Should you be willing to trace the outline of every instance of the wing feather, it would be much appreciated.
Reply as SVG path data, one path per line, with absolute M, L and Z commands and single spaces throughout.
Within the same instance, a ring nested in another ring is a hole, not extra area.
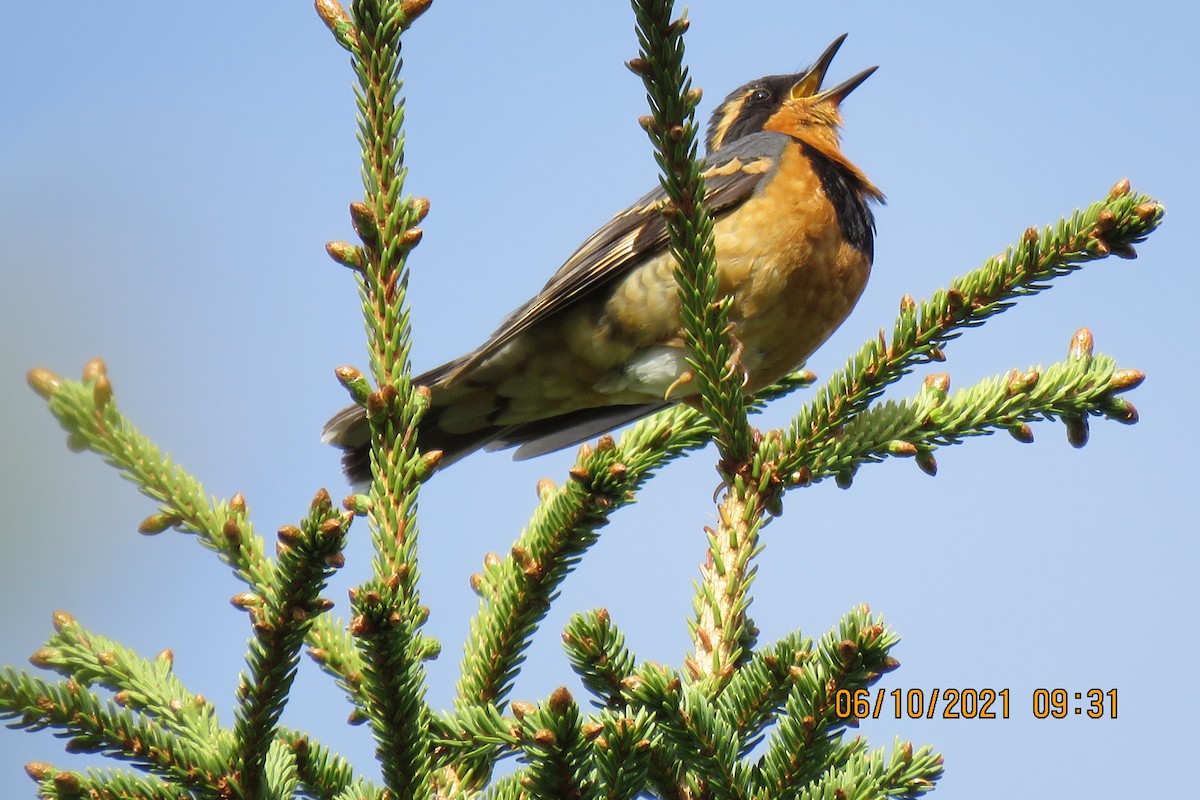
M 585 241 L 559 269 L 536 296 L 508 316 L 494 334 L 480 348 L 436 371 L 452 382 L 538 323 L 612 283 L 645 260 L 661 252 L 667 245 L 668 237 L 664 218 L 659 209 L 668 196 L 660 186 L 617 215 Z M 755 193 L 776 167 L 783 147 L 790 137 L 772 132 L 762 132 L 734 141 L 707 157 L 702 164 L 706 181 L 706 199 L 715 218 L 730 212 Z

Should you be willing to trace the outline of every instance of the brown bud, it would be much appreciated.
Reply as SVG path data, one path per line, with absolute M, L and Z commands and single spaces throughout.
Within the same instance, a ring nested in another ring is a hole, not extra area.
M 341 516 L 334 518 L 330 518 L 323 521 L 319 527 L 320 533 L 327 539 L 336 537 L 342 532 L 343 526 Z
M 604 728 L 602 724 L 592 722 L 581 724 L 580 729 L 581 733 L 586 740 L 593 740 L 597 738 Z
M 1029 392 L 1035 387 L 1040 379 L 1040 372 L 1033 370 L 1020 374 L 1014 369 L 1007 376 L 1005 391 L 1008 396 L 1012 396 Z
M 430 199 L 423 197 L 415 197 L 410 199 L 409 203 L 409 207 L 414 219 L 414 223 L 419 223 L 427 216 L 431 207 Z
M 1122 259 L 1131 260 L 1137 258 L 1137 252 L 1133 245 L 1122 242 L 1120 243 L 1114 243 L 1110 245 L 1111 253 Z
M 1109 232 L 1115 227 L 1117 219 L 1115 214 L 1109 209 L 1105 208 L 1098 213 L 1095 225 L 1096 231 L 1101 234 Z
M 169 667 L 173 665 L 173 651 L 169 649 L 165 649 L 156 654 L 154 661 L 162 663 L 166 663 Z
M 325 249 L 330 258 L 338 264 L 359 272 L 364 272 L 366 263 L 365 254 L 361 248 L 339 240 L 326 242 Z
M 137 530 L 140 534 L 147 535 L 156 535 L 181 522 L 181 519 L 177 515 L 166 513 L 161 513 L 147 516 L 139 525 Z
M 933 345 L 928 351 L 928 355 L 931 360 L 937 362 L 944 362 L 946 358 L 941 348 Z
M 240 542 L 242 533 L 239 523 L 234 519 L 226 519 L 222 527 L 223 534 L 230 544 L 237 544 Z
M 685 100 L 687 104 L 693 107 L 699 104 L 703 96 L 703 90 L 699 88 L 692 88 L 687 91 L 685 95 Z
M 1087 444 L 1089 437 L 1089 425 L 1086 416 L 1063 416 L 1062 418 L 1067 430 L 1067 438 L 1072 447 L 1081 448 Z
M 103 666 L 110 667 L 116 664 L 118 659 L 115 653 L 108 651 L 103 651 L 96 654 L 97 661 Z
M 909 294 L 905 292 L 900 301 L 900 309 L 901 313 L 906 314 L 914 312 L 916 309 L 916 304 L 914 298 Z
M 859 653 L 859 647 L 857 643 L 849 639 L 845 639 L 837 645 L 838 654 L 844 664 L 855 659 Z
M 635 57 L 626 62 L 626 65 L 629 70 L 640 76 L 646 76 L 652 74 L 652 69 L 650 64 L 647 60 L 640 57 Z
M 111 400 L 113 395 L 113 387 L 107 375 L 101 374 L 93 381 L 93 403 L 98 410 L 102 410 Z
M 290 547 L 294 547 L 302 541 L 303 537 L 302 531 L 296 526 L 292 525 L 284 525 L 279 528 L 277 532 L 277 536 L 280 542 L 286 546 Z
M 528 716 L 537 712 L 536 706 L 524 701 L 513 701 L 510 705 L 511 710 L 518 721 L 522 721 Z
M 103 359 L 97 357 L 92 359 L 85 363 L 82 373 L 82 380 L 85 382 L 91 382 L 103 376 L 107 376 L 107 367 Z
M 403 231 L 399 238 L 399 244 L 402 249 L 406 250 L 410 250 L 418 245 L 423 237 L 423 229 L 415 227 L 410 227 Z
M 1115 200 L 1124 195 L 1128 194 L 1131 189 L 1130 183 L 1128 179 L 1121 179 L 1111 188 L 1109 195 L 1109 200 Z
M 1156 202 L 1146 202 L 1140 204 L 1134 208 L 1135 215 L 1143 222 L 1149 222 L 1155 218 L 1162 210 L 1162 206 Z
M 1039 233 L 1037 229 L 1033 227 L 1028 227 L 1023 236 L 1023 240 L 1027 243 L 1031 244 L 1036 243 L 1039 239 Z
M 53 373 L 43 368 L 32 368 L 26 374 L 27 383 L 42 399 L 49 399 L 61 386 L 61 379 Z
M 569 690 L 564 686 L 560 686 L 549 696 L 548 705 L 549 709 L 558 716 L 562 716 L 575 706 L 575 702 Z
M 363 202 L 352 202 L 349 207 L 352 225 L 356 232 L 363 240 L 372 242 L 377 241 L 379 232 L 377 223 L 373 211 Z
M 61 651 L 56 648 L 44 647 L 35 651 L 29 658 L 30 663 L 35 666 L 44 669 L 53 669 L 54 663 L 62 657 Z
M 263 601 L 260 596 L 252 592 L 244 592 L 233 596 L 229 601 L 233 606 L 242 610 L 249 610 L 261 606 Z
M 615 449 L 615 440 L 610 434 L 603 434 L 597 441 L 595 448 L 595 452 L 607 452 Z
M 58 771 L 52 777 L 56 790 L 67 795 L 76 795 L 82 793 L 82 786 L 78 775 L 67 771 Z M 67 752 L 97 752 L 91 741 L 85 741 L 83 737 L 77 737 L 68 741 L 66 748 Z
M 888 443 L 887 448 L 889 454 L 899 457 L 915 457 L 918 453 L 918 448 L 913 443 L 902 440 L 894 440 Z
M 685 17 L 682 17 L 672 22 L 670 27 L 671 29 L 671 33 L 675 35 L 681 35 L 689 29 L 690 25 L 690 20 Z
M 332 498 L 326 489 L 320 487 L 315 494 L 310 504 L 310 512 L 317 514 L 329 514 L 333 507 Z
M 937 472 L 937 463 L 932 451 L 926 450 L 922 450 L 916 454 L 915 463 L 921 471 L 930 476 L 936 476 Z
M 26 774 L 33 780 L 39 782 L 50 778 L 56 774 L 56 769 L 48 763 L 35 761 L 26 763 L 24 767 Z
M 78 432 L 70 432 L 67 437 L 66 445 L 69 450 L 76 453 L 82 452 L 88 449 L 89 445 L 88 437 Z
M 1145 374 L 1140 371 L 1131 369 L 1122 369 L 1114 372 L 1110 380 L 1109 385 L 1110 389 L 1115 393 L 1119 393 L 1131 390 L 1137 388 L 1145 379 Z
M 557 738 L 553 732 L 547 728 L 541 728 L 534 733 L 533 737 L 534 741 L 543 746 L 548 747 L 555 745 L 557 742 Z
M 400 7 L 403 17 L 403 24 L 406 28 L 430 7 L 432 0 L 401 0 Z
M 579 466 L 573 466 L 568 472 L 571 478 L 581 482 L 586 482 L 590 480 L 591 474 L 585 467 Z
M 1140 418 L 1139 414 L 1135 406 L 1128 401 L 1122 398 L 1115 398 L 1105 407 L 1105 414 L 1111 419 L 1120 423 L 1128 425 L 1136 424 Z
M 52 614 L 52 624 L 55 630 L 60 633 L 66 629 L 75 625 L 77 620 L 68 612 L 61 610 L 55 610 Z
M 1083 360 L 1089 363 L 1093 355 L 1094 345 L 1094 338 L 1089 329 L 1085 327 L 1078 330 L 1074 335 L 1071 341 L 1068 356 L 1070 360 L 1076 361 Z
M 949 373 L 934 373 L 926 376 L 923 382 L 924 386 L 931 390 L 944 395 L 948 393 L 951 385 L 951 379 Z
M 475 594 L 480 596 L 484 596 L 485 579 L 480 573 L 472 573 L 469 577 L 469 583 L 470 587 Z
M 1022 443 L 1032 443 L 1034 440 L 1034 435 L 1030 426 L 1025 423 L 1021 423 L 1008 428 L 1009 432 L 1013 438 Z
M 620 462 L 617 462 L 609 466 L 608 473 L 612 479 L 620 481 L 626 478 L 628 470 L 625 464 Z
M 536 485 L 536 491 L 537 495 L 540 500 L 545 500 L 557 491 L 557 484 L 548 478 L 541 478 Z

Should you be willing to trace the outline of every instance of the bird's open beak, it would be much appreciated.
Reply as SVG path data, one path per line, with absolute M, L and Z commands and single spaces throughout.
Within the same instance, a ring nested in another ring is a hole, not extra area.
M 855 89 L 874 73 L 878 68 L 876 65 L 866 69 L 840 84 L 820 94 L 819 98 L 823 100 L 829 100 L 838 105 Z
M 835 87 L 825 91 L 820 90 L 824 79 L 834 57 L 847 37 L 847 34 L 842 34 L 831 43 L 816 61 L 791 88 L 790 95 L 792 99 L 815 98 L 830 100 L 836 105 L 840 104 L 846 97 L 875 71 L 877 67 L 868 68 Z
M 847 37 L 845 33 L 833 41 L 825 50 L 818 59 L 791 88 L 790 95 L 792 99 L 796 99 L 813 96 L 819 92 L 826 73 L 834 57 Z

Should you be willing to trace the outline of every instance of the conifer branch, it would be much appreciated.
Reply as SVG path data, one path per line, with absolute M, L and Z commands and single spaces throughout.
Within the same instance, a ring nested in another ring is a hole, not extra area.
M 1011 370 L 949 395 L 949 376 L 942 374 L 929 375 L 920 394 L 899 403 L 889 402 L 877 405 L 853 418 L 838 437 L 822 442 L 797 462 L 811 484 L 833 475 L 842 486 L 848 486 L 855 471 L 864 463 L 879 462 L 890 456 L 914 457 L 922 471 L 936 473 L 935 448 L 961 442 L 964 438 L 1008 431 L 1019 441 L 1031 442 L 1034 434 L 1027 423 L 1061 418 L 1067 425 L 1069 438 L 1077 447 L 1086 443 L 1088 416 L 1102 416 L 1129 425 L 1139 418 L 1133 405 L 1117 395 L 1139 386 L 1144 376 L 1136 370 L 1118 370 L 1110 357 L 1092 353 L 1091 333 L 1084 328 L 1074 336 L 1068 359 L 1043 369 Z
M 730 726 L 716 715 L 705 692 L 696 686 L 684 684 L 676 674 L 667 668 L 651 664 L 641 668 L 628 682 L 631 707 L 647 709 L 653 715 L 658 733 L 670 756 L 658 762 L 669 773 L 658 778 L 674 778 L 676 770 L 682 770 L 684 785 L 679 788 L 679 794 L 686 797 L 699 796 L 732 800 L 748 797 L 749 776 L 746 766 L 737 756 L 736 738 Z M 703 784 L 703 791 L 698 791 L 698 784 Z
M 241 676 L 238 689 L 239 700 L 235 730 L 239 768 L 237 781 L 244 796 L 255 797 L 262 793 L 263 771 L 277 736 L 276 725 L 287 701 L 298 663 L 300 651 L 313 618 L 330 609 L 332 602 L 319 596 L 328 578 L 344 561 L 342 550 L 353 514 L 338 514 L 326 490 L 320 490 L 312 502 L 309 515 L 299 527 L 286 526 L 279 531 L 280 546 L 276 573 L 278 580 L 273 582 L 262 597 L 242 596 L 240 605 L 249 612 L 255 636 L 251 641 L 248 662 L 249 672 Z M 295 773 L 295 763 L 285 764 L 277 754 L 278 770 Z
M 464 650 L 455 706 L 504 702 L 522 654 L 564 578 L 598 537 L 598 532 L 613 511 L 631 502 L 640 486 L 663 464 L 708 441 L 709 429 L 698 423 L 701 415 L 687 407 L 675 407 L 646 418 L 625 432 L 618 445 L 610 436 L 601 437 L 596 446 L 582 446 L 568 481 L 559 488 L 547 480 L 538 485 L 542 501 L 507 557 L 490 556 L 485 560 L 484 572 L 472 578 L 472 585 L 482 599 Z
M 914 754 L 911 744 L 898 740 L 890 757 L 885 760 L 882 748 L 872 753 L 854 753 L 845 764 L 828 771 L 794 795 L 799 800 L 822 800 L 833 797 L 898 797 L 913 798 L 921 796 L 934 788 L 934 781 L 941 777 L 943 771 L 941 756 L 924 746 Z M 755 796 L 763 800 L 773 800 L 781 795 L 765 793 Z
M 56 769 L 51 765 L 40 762 L 33 762 L 26 765 L 26 773 L 38 783 L 38 797 L 50 800 L 77 800 L 82 797 L 91 800 L 192 800 L 193 794 L 157 779 L 116 770 L 89 770 L 83 773 Z
M 795 632 L 772 645 L 760 648 L 739 668 L 716 700 L 718 713 L 737 731 L 740 752 L 744 753 L 756 745 L 764 728 L 771 723 L 791 692 L 798 678 L 814 655 L 811 639 Z
M 86 629 L 69 613 L 57 611 L 52 615 L 55 632 L 30 659 L 37 666 L 55 671 L 82 687 L 100 686 L 114 693 L 113 700 L 117 705 L 153 719 L 164 728 L 202 752 L 210 751 L 224 759 L 233 751 L 233 738 L 219 726 L 214 706 L 202 696 L 193 694 L 172 674 L 173 656 L 170 650 L 161 651 L 152 661 L 143 658 L 125 646 Z
M 530 797 L 545 800 L 560 800 L 564 798 L 577 798 L 591 800 L 601 796 L 589 770 L 589 747 L 582 734 L 579 709 L 566 687 L 558 687 L 544 703 L 523 714 L 514 703 L 514 711 L 521 726 L 521 747 L 528 766 L 520 783 Z
M 670 201 L 662 210 L 666 220 L 671 254 L 676 262 L 675 278 L 679 288 L 680 314 L 691 370 L 705 413 L 716 429 L 715 438 L 724 462 L 734 469 L 750 457 L 752 445 L 737 361 L 737 347 L 730 335 L 729 298 L 719 299 L 713 221 L 706 200 L 705 184 L 697 158 L 695 110 L 702 92 L 692 88 L 683 59 L 683 34 L 689 25 L 685 17 L 672 22 L 673 0 L 631 0 L 637 21 L 639 56 L 627 64 L 643 80 L 652 113 L 641 121 L 656 149 L 655 157 L 662 171 L 660 182 Z
M 626 647 L 624 635 L 613 625 L 606 608 L 584 614 L 576 614 L 569 621 L 562 636 L 564 648 L 573 668 L 587 687 L 600 702 L 611 708 L 618 708 L 625 704 L 624 691 L 625 683 L 634 672 L 636 659 Z
M 278 739 L 286 744 L 292 751 L 296 766 L 298 780 L 307 793 L 322 800 L 330 800 L 339 793 L 345 791 L 354 781 L 353 769 L 346 760 L 305 734 L 285 728 L 278 728 Z
M 852 692 L 874 683 L 882 674 L 898 667 L 889 650 L 900 640 L 896 634 L 884 626 L 879 618 L 872 619 L 868 608 L 863 606 L 853 610 L 842 619 L 838 627 L 822 637 L 815 657 L 794 673 L 793 685 L 772 734 L 770 745 L 754 771 L 754 796 L 768 798 L 792 796 L 825 773 L 839 747 L 841 734 L 845 727 L 857 722 L 851 717 L 839 717 L 837 713 L 837 692 Z
M 28 384 L 47 401 L 48 408 L 68 434 L 68 447 L 75 451 L 90 450 L 114 467 L 142 493 L 160 504 L 160 512 L 145 518 L 138 531 L 149 536 L 173 527 L 196 535 L 203 546 L 218 553 L 221 560 L 233 568 L 237 576 L 257 591 L 271 580 L 274 568 L 264 555 L 262 538 L 255 534 L 246 516 L 245 502 L 239 493 L 228 501 L 214 502 L 209 499 L 196 479 L 166 457 L 120 413 L 113 398 L 113 387 L 103 360 L 93 359 L 84 366 L 82 382 L 66 381 L 44 369 L 32 369 L 27 375 Z
M 429 794 L 431 745 L 422 661 L 435 655 L 439 646 L 420 633 L 428 612 L 418 602 L 416 499 L 418 484 L 436 468 L 440 453 L 419 454 L 415 440 L 416 424 L 428 403 L 428 392 L 419 392 L 411 384 L 407 256 L 420 240 L 419 222 L 428 209 L 428 201 L 401 197 L 405 172 L 400 66 L 401 34 L 428 5 L 428 0 L 361 0 L 353 4 L 351 20 L 327 9 L 322 15 L 342 43 L 351 42 L 351 62 L 358 79 L 359 141 L 362 146 L 364 201 L 351 205 L 351 219 L 363 245 L 356 252 L 361 265 L 359 284 L 367 330 L 371 369 L 377 388 L 364 398 L 371 436 L 372 481 L 366 511 L 375 552 L 373 577 L 352 592 L 350 630 L 363 657 L 362 688 L 386 786 L 398 798 L 424 798 Z
M 806 485 L 810 478 L 804 468 L 807 455 L 835 438 L 838 431 L 892 384 L 920 364 L 944 360 L 943 347 L 966 330 L 1011 307 L 1019 299 L 1049 288 L 1049 281 L 1077 270 L 1089 262 L 1111 254 L 1126 258 L 1136 257 L 1134 247 L 1156 229 L 1165 213 L 1162 205 L 1147 196 L 1132 193 L 1126 180 L 1114 185 L 1108 197 L 1040 232 L 1030 227 L 1019 242 L 974 271 L 952 282 L 950 290 L 941 290 L 919 305 L 905 296 L 889 343 L 881 332 L 879 339 L 868 341 L 840 372 L 836 373 L 798 413 L 781 439 L 765 442 L 770 460 L 777 460 L 777 475 L 770 479 L 777 485 Z
M 187 786 L 202 787 L 215 785 L 225 773 L 226 763 L 215 743 L 203 747 L 181 737 L 149 717 L 120 708 L 113 701 L 104 701 L 71 680 L 52 684 L 6 667 L 0 671 L 0 718 L 11 719 L 10 727 L 38 730 L 52 728 L 68 739 L 67 752 L 100 753 L 136 764 L 163 778 Z

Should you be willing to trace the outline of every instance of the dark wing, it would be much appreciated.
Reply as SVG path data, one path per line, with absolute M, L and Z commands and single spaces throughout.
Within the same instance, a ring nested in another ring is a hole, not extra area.
M 536 324 L 616 280 L 643 261 L 660 253 L 667 245 L 666 222 L 658 209 L 667 196 L 660 186 L 617 215 L 585 241 L 551 278 L 537 295 L 506 318 L 496 332 L 477 350 L 436 370 L 439 377 L 459 375 L 475 366 Z M 731 211 L 752 195 L 777 166 L 782 149 L 790 138 L 782 134 L 763 132 L 742 138 L 709 155 L 702 164 L 706 182 L 706 199 L 715 218 Z

